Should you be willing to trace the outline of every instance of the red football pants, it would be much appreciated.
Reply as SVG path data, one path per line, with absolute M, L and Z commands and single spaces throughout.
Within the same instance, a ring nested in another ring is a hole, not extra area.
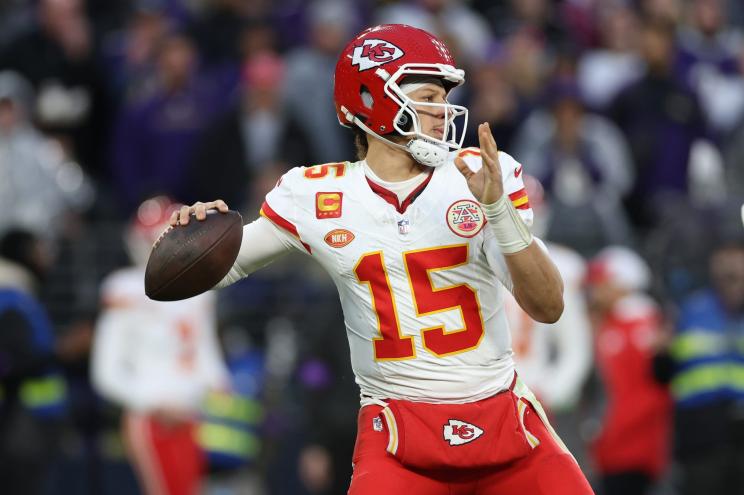
M 525 427 L 541 441 L 528 455 L 512 463 L 494 468 L 474 470 L 457 470 L 415 471 L 404 466 L 386 451 L 388 436 L 386 432 L 373 430 L 373 419 L 383 409 L 375 404 L 361 408 L 359 415 L 357 441 L 354 458 L 354 468 L 349 495 L 372 495 L 387 494 L 426 495 L 592 495 L 593 491 L 573 457 L 562 449 L 554 439 L 532 407 L 527 407 L 524 418 Z
M 124 419 L 124 435 L 130 459 L 137 473 L 144 492 L 148 495 L 197 495 L 201 487 L 201 481 L 205 467 L 204 456 L 196 441 L 196 427 L 194 423 L 185 423 L 170 425 L 164 425 L 150 416 L 127 412 Z

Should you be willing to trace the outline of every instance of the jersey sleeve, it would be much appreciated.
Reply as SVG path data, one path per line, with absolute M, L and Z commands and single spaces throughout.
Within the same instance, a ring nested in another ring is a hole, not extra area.
M 280 256 L 294 250 L 309 253 L 311 248 L 301 240 L 298 228 L 298 214 L 293 187 L 296 183 L 298 175 L 302 174 L 302 169 L 295 168 L 283 175 L 272 190 L 267 194 L 260 210 L 260 217 L 244 226 L 240 250 L 235 262 L 228 273 L 214 288 L 218 289 L 223 288 L 235 283 L 257 270 L 267 265 Z
M 274 188 L 267 194 L 260 211 L 260 215 L 268 220 L 281 232 L 281 236 L 286 237 L 288 242 L 299 250 L 311 253 L 309 245 L 302 240 L 298 226 L 300 222 L 300 210 L 297 206 L 294 189 L 301 186 L 300 180 L 302 180 L 303 168 L 296 167 L 289 171 L 281 177 Z
M 523 178 L 523 166 L 507 153 L 499 151 L 499 162 L 501 167 L 502 179 L 504 187 L 504 191 L 508 196 L 520 216 L 527 226 L 531 226 L 534 218 L 534 214 L 530 205 Z M 456 155 L 463 159 L 472 171 L 479 171 L 482 167 L 481 151 L 477 148 L 465 148 Z
M 295 249 L 302 250 L 303 248 L 296 238 L 286 232 L 263 216 L 243 227 L 243 235 L 239 252 L 235 262 L 228 273 L 214 288 L 218 289 L 226 287 L 241 280 L 255 271 L 269 264 L 277 258 Z

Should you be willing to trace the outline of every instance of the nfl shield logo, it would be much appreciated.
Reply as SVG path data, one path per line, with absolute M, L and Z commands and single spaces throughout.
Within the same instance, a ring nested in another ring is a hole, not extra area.
M 408 234 L 410 229 L 409 222 L 406 218 L 397 222 L 399 233 L 399 234 L 404 235 Z
M 373 429 L 374 431 L 379 432 L 383 431 L 383 427 L 382 420 L 379 416 L 377 416 L 373 418 Z

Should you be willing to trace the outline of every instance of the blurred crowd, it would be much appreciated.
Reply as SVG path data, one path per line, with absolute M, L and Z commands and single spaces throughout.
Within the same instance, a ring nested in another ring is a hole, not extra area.
M 291 167 L 354 159 L 353 134 L 338 125 L 331 97 L 336 56 L 354 34 L 372 23 L 406 23 L 430 31 L 448 43 L 467 79 L 449 98 L 471 109 L 466 146 L 477 146 L 476 123 L 489 122 L 499 147 L 524 165 L 537 234 L 546 240 L 566 283 L 566 313 L 556 325 L 535 325 L 509 302 L 517 369 L 550 410 L 555 424 L 600 495 L 744 493 L 744 62 L 744 3 L 736 0 L 10 0 L 0 3 L 0 492 L 6 494 L 155 494 L 141 452 L 141 432 L 167 437 L 180 428 L 195 439 L 195 463 L 178 468 L 193 474 L 205 494 L 344 494 L 350 477 L 358 401 L 335 287 L 314 265 L 293 257 L 180 311 L 196 328 L 141 299 L 137 283 L 143 268 L 142 246 L 150 246 L 172 204 L 221 198 L 250 221 L 279 176 Z M 170 373 L 185 384 L 181 391 L 155 383 Z M 176 328 L 178 340 L 158 334 L 159 324 Z M 178 363 L 177 371 L 165 369 L 160 358 Z

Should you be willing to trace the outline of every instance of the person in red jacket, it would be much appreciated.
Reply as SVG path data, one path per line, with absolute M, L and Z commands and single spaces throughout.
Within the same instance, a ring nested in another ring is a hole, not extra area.
M 668 461 L 671 424 L 671 401 L 666 388 L 655 380 L 653 372 L 653 356 L 664 335 L 660 308 L 645 292 L 649 287 L 651 278 L 649 268 L 639 255 L 625 247 L 614 246 L 603 249 L 590 263 L 588 277 L 589 298 L 596 334 L 596 365 L 605 390 L 607 401 L 601 429 L 592 446 L 592 456 L 600 477 L 600 482 L 606 495 L 644 495 L 649 493 L 654 482 L 663 474 Z

